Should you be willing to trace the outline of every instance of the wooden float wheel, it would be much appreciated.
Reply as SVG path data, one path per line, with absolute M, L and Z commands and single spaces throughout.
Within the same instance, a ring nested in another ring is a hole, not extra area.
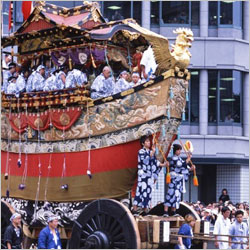
M 135 220 L 128 208 L 121 203 L 115 200 L 109 199 L 100 199 L 92 202 L 85 207 L 75 222 L 72 229 L 72 235 L 69 244 L 69 248 L 74 249 L 84 248 L 91 249 L 135 249 L 140 248 L 140 237 L 136 221 Z
M 12 214 L 8 206 L 3 202 L 1 202 L 1 241 L 2 239 L 1 245 L 1 249 L 6 248 L 3 241 L 4 239 L 4 234 L 9 224 L 10 226 L 10 218 Z

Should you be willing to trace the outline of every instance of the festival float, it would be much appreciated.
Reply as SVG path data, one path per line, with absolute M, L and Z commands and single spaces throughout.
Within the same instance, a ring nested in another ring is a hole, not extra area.
M 67 64 L 71 68 L 80 64 L 88 70 L 90 80 L 102 65 L 109 65 L 115 71 L 126 69 L 131 72 L 134 67 L 140 68 L 141 53 L 151 44 L 158 67 L 153 78 L 144 83 L 117 94 L 99 99 L 91 99 L 88 86 L 58 91 L 23 93 L 18 98 L 13 95 L 2 94 L 1 135 L 2 149 L 1 153 L 2 213 L 2 234 L 8 222 L 8 214 L 14 210 L 22 214 L 24 234 L 27 236 L 26 245 L 36 239 L 48 216 L 52 212 L 60 216 L 60 229 L 62 239 L 66 239 L 68 248 L 146 248 L 169 244 L 171 240 L 162 236 L 169 227 L 180 226 L 183 220 L 159 217 L 155 219 L 134 219 L 128 208 L 122 204 L 121 200 L 127 198 L 135 183 L 137 176 L 137 153 L 140 147 L 139 139 L 143 135 L 152 135 L 157 146 L 156 156 L 161 162 L 168 154 L 172 143 L 179 134 L 179 127 L 185 113 L 185 106 L 188 99 L 188 82 L 190 75 L 187 69 L 191 55 L 188 50 L 193 40 L 193 34 L 190 29 L 178 28 L 174 32 L 178 37 L 170 50 L 167 38 L 141 27 L 132 19 L 106 22 L 99 9 L 98 3 L 86 2 L 82 5 L 69 9 L 38 1 L 33 12 L 17 31 L 9 36 L 2 38 L 2 48 L 17 46 L 18 50 L 16 54 L 19 63 L 37 67 L 45 58 L 50 58 L 56 66 Z M 182 202 L 182 216 L 189 212 L 193 213 L 199 222 L 198 214 Z M 198 222 L 196 232 L 201 230 Z

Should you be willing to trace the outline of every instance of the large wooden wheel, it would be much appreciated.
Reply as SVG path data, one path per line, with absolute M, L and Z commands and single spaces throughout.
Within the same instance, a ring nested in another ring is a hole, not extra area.
M 140 237 L 137 225 L 134 218 L 128 208 L 121 203 L 115 200 L 107 199 L 101 199 L 92 202 L 86 206 L 75 222 L 72 231 L 72 235 L 69 244 L 69 248 L 74 249 L 84 248 L 91 249 L 109 249 L 113 248 L 120 249 L 135 249 L 140 248 Z

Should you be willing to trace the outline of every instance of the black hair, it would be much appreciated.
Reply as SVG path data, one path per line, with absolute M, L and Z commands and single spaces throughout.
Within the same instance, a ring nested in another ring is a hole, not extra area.
M 235 213 L 235 217 L 238 217 L 236 216 L 241 214 L 243 217 L 244 213 L 242 210 L 237 210 Z
M 221 210 L 222 214 L 226 212 L 226 211 L 230 211 L 230 209 L 226 206 L 224 206 Z
M 16 63 L 12 62 L 13 63 L 9 63 L 8 68 L 10 69 L 16 67 Z
M 222 189 L 222 195 L 225 190 L 227 195 L 228 193 L 228 192 L 226 188 Z
M 181 150 L 182 150 L 182 146 L 178 144 L 174 144 L 173 147 L 173 153 L 174 155 L 176 151 L 180 149 Z
M 150 138 L 148 137 L 150 136 L 144 135 L 140 138 L 140 143 L 142 147 L 143 147 L 146 140 Z

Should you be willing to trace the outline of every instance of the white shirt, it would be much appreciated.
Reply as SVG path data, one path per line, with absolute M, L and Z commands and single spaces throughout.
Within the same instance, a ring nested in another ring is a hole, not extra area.
M 215 223 L 213 234 L 216 235 L 220 234 L 225 235 L 229 235 L 229 231 L 231 224 L 229 219 L 223 219 L 225 218 L 221 215 L 219 215 Z M 219 244 L 219 249 L 228 249 L 228 242 L 218 242 Z M 218 236 L 217 239 L 219 240 L 223 240 L 228 241 L 229 239 L 229 237 L 227 236 Z
M 153 51 L 151 46 L 150 45 L 146 51 L 144 51 L 140 64 L 145 66 L 145 73 L 148 74 L 153 75 L 157 67 L 157 66 L 154 55 Z M 144 77 L 142 72 L 141 78 L 142 78 L 141 82 L 143 83 L 147 81 Z

